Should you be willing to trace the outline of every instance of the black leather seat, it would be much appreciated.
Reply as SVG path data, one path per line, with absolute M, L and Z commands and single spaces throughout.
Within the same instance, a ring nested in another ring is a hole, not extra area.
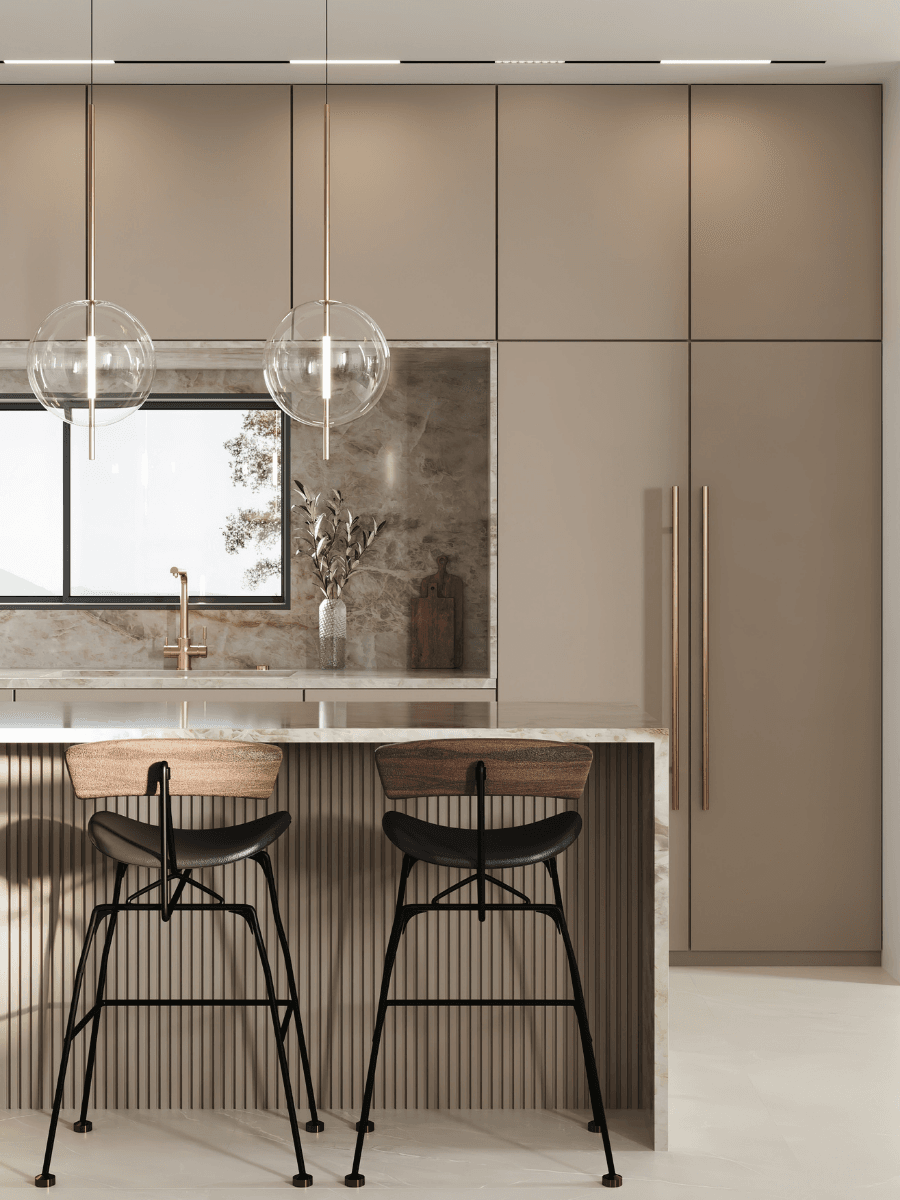
M 484 830 L 485 868 L 489 870 L 523 866 L 542 862 L 559 855 L 575 841 L 581 832 L 582 820 L 578 812 L 563 812 L 528 825 Z M 419 861 L 447 867 L 475 870 L 477 866 L 477 830 L 441 826 L 395 811 L 390 811 L 383 816 L 383 828 L 388 839 L 404 853 Z
M 277 812 L 237 826 L 205 829 L 174 829 L 174 839 L 176 863 L 179 869 L 198 869 L 231 863 L 257 854 L 282 835 L 292 822 L 288 812 Z M 119 862 L 135 866 L 159 868 L 160 862 L 160 831 L 158 826 L 138 821 L 111 811 L 99 811 L 91 819 L 88 826 L 89 837 L 97 849 Z

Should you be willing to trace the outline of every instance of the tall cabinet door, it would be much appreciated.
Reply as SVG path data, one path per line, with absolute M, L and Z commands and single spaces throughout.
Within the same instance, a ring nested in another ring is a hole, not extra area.
M 501 343 L 499 347 L 498 677 L 501 700 L 619 702 L 639 707 L 664 726 L 671 725 L 672 633 L 672 485 L 681 488 L 681 563 L 687 554 L 687 464 L 688 442 L 687 346 L 683 343 L 544 343 Z M 687 949 L 687 754 L 682 755 L 681 811 L 672 814 L 672 854 L 681 863 L 673 896 L 672 946 Z M 687 580 L 682 579 L 680 647 L 687 662 Z M 687 727 L 687 667 L 681 671 L 681 722 Z
M 880 948 L 880 346 L 869 343 L 771 343 L 695 344 L 692 351 L 693 627 L 694 658 L 691 830 L 691 949 L 714 951 L 866 951 Z M 708 810 L 701 808 L 703 749 L 701 488 L 708 490 Z

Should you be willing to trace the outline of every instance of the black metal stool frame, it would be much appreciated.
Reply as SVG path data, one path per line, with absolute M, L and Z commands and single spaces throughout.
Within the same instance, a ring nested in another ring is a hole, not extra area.
M 406 887 L 413 868 L 418 860 L 404 853 L 394 918 L 387 948 L 369 1063 L 351 1173 L 345 1176 L 345 1185 L 349 1187 L 365 1186 L 365 1176 L 359 1172 L 365 1135 L 374 1131 L 374 1123 L 369 1119 L 381 1038 L 388 1007 L 572 1007 L 575 1011 L 579 1028 L 591 1103 L 593 1120 L 588 1124 L 588 1131 L 601 1134 L 608 1172 L 602 1178 L 602 1186 L 609 1188 L 622 1187 L 622 1177 L 616 1173 L 580 975 L 564 912 L 555 856 L 543 861 L 553 885 L 554 904 L 536 903 L 504 882 L 486 873 L 484 840 L 486 768 L 481 760 L 474 766 L 477 794 L 477 871 L 439 893 L 428 903 L 405 904 Z M 426 912 L 477 912 L 479 922 L 484 922 L 487 912 L 510 912 L 531 911 L 550 917 L 564 941 L 574 998 L 567 1000 L 533 999 L 388 999 L 390 983 L 401 938 L 412 919 Z M 477 883 L 477 903 L 440 903 L 441 898 L 473 882 Z M 489 882 L 521 898 L 519 903 L 487 903 L 485 885 Z
M 121 890 L 128 864 L 117 863 L 112 902 L 93 907 L 74 981 L 42 1170 L 35 1178 L 35 1187 L 50 1188 L 57 1181 L 50 1168 L 70 1054 L 75 1037 L 90 1024 L 91 1030 L 79 1120 L 73 1126 L 75 1132 L 89 1134 L 93 1125 L 87 1118 L 101 1014 L 106 1007 L 268 1007 L 271 1016 L 298 1171 L 291 1180 L 295 1187 L 311 1187 L 313 1177 L 306 1172 L 285 1046 L 292 1017 L 296 1028 L 310 1114 L 305 1130 L 317 1134 L 325 1128 L 318 1116 L 291 957 L 281 917 L 271 860 L 266 850 L 250 856 L 263 870 L 286 971 L 290 999 L 278 999 L 256 908 L 249 904 L 228 903 L 218 893 L 191 878 L 191 869 L 180 869 L 176 866 L 168 763 L 159 763 L 161 863 L 166 865 L 159 879 L 120 902 Z M 119 913 L 158 912 L 163 922 L 168 922 L 173 912 L 228 912 L 248 922 L 263 971 L 267 995 L 265 999 L 206 999 L 202 1000 L 146 999 L 108 999 L 104 996 L 109 955 Z M 80 1020 L 76 1018 L 89 952 L 103 920 L 108 920 L 99 967 L 95 1003 Z M 188 885 L 214 897 L 214 903 L 183 903 L 180 898 Z M 136 898 L 158 887 L 162 890 L 161 904 L 135 904 Z M 177 879 L 177 885 L 170 899 L 169 885 Z M 287 1009 L 282 1020 L 278 1009 Z

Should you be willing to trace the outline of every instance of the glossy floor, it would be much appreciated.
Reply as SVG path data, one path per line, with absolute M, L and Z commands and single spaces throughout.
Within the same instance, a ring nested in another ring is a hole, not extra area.
M 644 1129 L 634 1113 L 613 1115 L 616 1164 L 628 1195 L 638 1200 L 748 1200 L 752 1197 L 900 1200 L 900 986 L 877 968 L 677 969 L 671 972 L 671 1152 L 658 1154 L 643 1148 Z M 367 1141 L 363 1165 L 368 1187 L 386 1199 L 402 1196 L 453 1200 L 475 1193 L 483 1200 L 530 1196 L 560 1200 L 596 1191 L 603 1168 L 599 1140 L 586 1132 L 581 1118 L 572 1113 L 450 1112 L 375 1113 L 378 1129 Z M 282 1112 L 99 1112 L 92 1135 L 74 1135 L 69 1124 L 61 1129 L 53 1165 L 58 1181 L 54 1196 L 128 1196 L 129 1200 L 232 1200 L 261 1192 L 292 1194 L 287 1122 Z M 40 1164 L 47 1121 L 40 1113 L 10 1113 L 0 1116 L 0 1197 L 23 1196 Z M 352 1115 L 326 1114 L 326 1133 L 305 1139 L 308 1166 L 318 1188 L 342 1188 L 352 1151 Z

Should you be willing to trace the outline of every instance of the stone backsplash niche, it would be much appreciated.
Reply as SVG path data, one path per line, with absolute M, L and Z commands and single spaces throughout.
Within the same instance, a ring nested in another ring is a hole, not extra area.
M 391 380 L 378 406 L 359 421 L 333 431 L 329 462 L 321 461 L 321 430 L 291 423 L 291 479 L 300 479 L 309 491 L 340 489 L 353 512 L 387 521 L 344 593 L 347 610 L 347 670 L 405 670 L 408 665 L 410 603 L 423 577 L 436 572 L 438 555 L 449 555 L 448 570 L 465 583 L 464 672 L 491 673 L 492 549 L 495 539 L 492 352 L 489 345 L 391 347 Z M 164 637 L 175 638 L 179 621 L 174 580 L 172 605 L 166 609 L 8 609 L 0 611 L 0 668 L 129 668 L 164 665 L 161 650 Z M 193 629 L 208 625 L 209 657 L 200 664 L 203 669 L 250 668 L 262 663 L 271 667 L 318 668 L 318 594 L 309 562 L 291 552 L 291 609 L 215 609 L 193 604 Z M 261 369 L 164 368 L 158 372 L 153 394 L 200 395 L 266 394 Z M 24 371 L 1 371 L 0 392 L 29 393 Z M 292 512 L 292 536 L 302 528 L 302 513 Z

